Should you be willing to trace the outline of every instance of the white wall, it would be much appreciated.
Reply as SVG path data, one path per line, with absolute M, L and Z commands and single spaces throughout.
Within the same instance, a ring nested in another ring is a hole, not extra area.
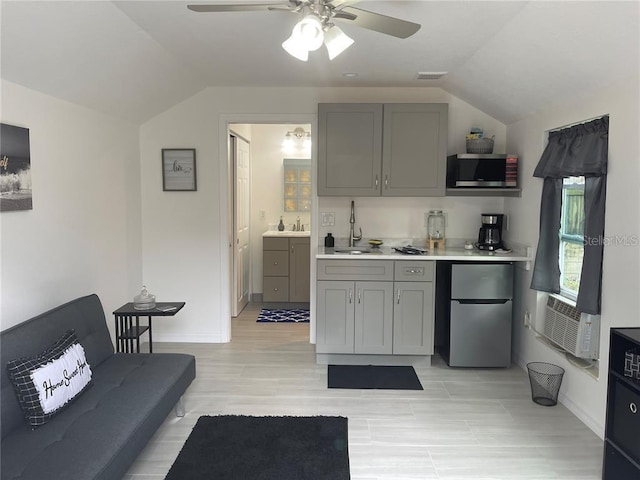
M 221 237 L 220 225 L 227 215 L 221 208 L 226 202 L 225 193 L 220 190 L 220 175 L 225 173 L 226 159 L 220 158 L 225 149 L 220 143 L 221 120 L 235 115 L 267 118 L 271 115 L 281 117 L 306 115 L 316 118 L 317 104 L 321 102 L 449 102 L 449 152 L 464 152 L 466 134 L 471 126 L 480 126 L 490 135 L 496 134 L 496 152 L 505 152 L 506 126 L 438 88 L 209 88 L 145 123 L 141 128 L 142 206 L 144 281 L 160 300 L 182 300 L 187 302 L 185 309 L 172 321 L 153 323 L 157 340 L 217 342 L 228 340 L 227 264 L 228 237 Z M 161 188 L 160 150 L 167 147 L 190 147 L 197 149 L 198 192 L 163 192 Z M 401 205 L 383 213 L 392 215 L 406 207 Z M 467 231 L 474 231 L 480 226 L 475 212 L 473 226 Z
M 523 198 L 505 200 L 506 210 L 511 219 L 510 237 L 519 241 L 537 245 L 540 197 L 542 188 L 542 179 L 533 179 L 532 174 L 546 144 L 546 131 L 606 114 L 610 114 L 609 139 L 609 164 L 607 188 L 605 237 L 611 240 L 626 239 L 628 243 L 605 245 L 603 265 L 602 328 L 600 339 L 600 379 L 594 379 L 567 362 L 563 356 L 553 352 L 535 339 L 534 332 L 524 327 L 520 320 L 525 309 L 532 313 L 538 323 L 543 313 L 542 309 L 536 311 L 537 293 L 530 289 L 531 272 L 519 271 L 518 287 L 522 303 L 516 307 L 514 331 L 514 350 L 519 363 L 523 365 L 530 361 L 546 361 L 560 365 L 566 369 L 559 398 L 601 437 L 604 430 L 610 327 L 640 326 L 640 248 L 637 243 L 640 238 L 640 192 L 639 104 L 639 79 L 635 78 L 606 90 L 599 91 L 537 114 L 508 127 L 508 149 L 519 152 L 523 186 Z
M 33 195 L 33 210 L 0 213 L 1 236 L 1 329 L 5 329 L 67 301 L 96 292 L 102 300 L 109 326 L 113 330 L 112 311 L 133 298 L 140 288 L 141 276 L 140 199 L 140 176 L 138 127 L 110 117 L 36 92 L 3 80 L 1 122 L 29 128 Z

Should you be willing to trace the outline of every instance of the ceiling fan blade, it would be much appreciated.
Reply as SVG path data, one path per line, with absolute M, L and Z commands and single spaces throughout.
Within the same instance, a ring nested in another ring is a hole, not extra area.
M 277 9 L 286 9 L 292 5 L 288 2 L 284 3 L 276 4 L 198 4 L 193 4 L 187 5 L 188 9 L 198 13 L 215 12 L 228 12 L 251 11 L 257 11 Z
M 333 15 L 332 13 L 332 18 L 336 18 L 345 20 L 349 20 L 353 21 L 358 17 L 355 14 L 342 11 L 343 10 L 334 10 Z
M 356 15 L 356 18 L 352 20 L 345 19 L 343 20 L 351 21 L 360 27 L 372 30 L 400 38 L 407 38 L 417 32 L 421 27 L 421 25 L 411 22 L 353 7 L 346 6 L 340 9 L 340 12 Z M 335 17 L 340 19 L 340 16 L 336 15 Z

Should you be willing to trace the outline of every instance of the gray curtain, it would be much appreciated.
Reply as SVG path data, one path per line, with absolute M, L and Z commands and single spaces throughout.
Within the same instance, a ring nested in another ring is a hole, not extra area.
M 553 293 L 560 293 L 559 244 L 559 236 L 562 205 L 562 186 L 563 178 L 571 176 L 585 176 L 585 200 L 584 253 L 580 285 L 576 304 L 579 311 L 598 315 L 601 310 L 601 289 L 606 189 L 606 179 L 608 156 L 608 133 L 609 117 L 605 116 L 599 119 L 550 133 L 548 143 L 534 172 L 534 177 L 544 178 L 540 214 L 540 233 L 531 285 L 532 289 Z

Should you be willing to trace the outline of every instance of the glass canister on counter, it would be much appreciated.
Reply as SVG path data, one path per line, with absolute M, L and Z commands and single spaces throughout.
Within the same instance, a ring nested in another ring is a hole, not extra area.
M 445 217 L 442 210 L 431 210 L 429 213 L 427 223 L 427 228 L 428 246 L 429 250 L 439 249 L 440 250 L 445 248 Z

